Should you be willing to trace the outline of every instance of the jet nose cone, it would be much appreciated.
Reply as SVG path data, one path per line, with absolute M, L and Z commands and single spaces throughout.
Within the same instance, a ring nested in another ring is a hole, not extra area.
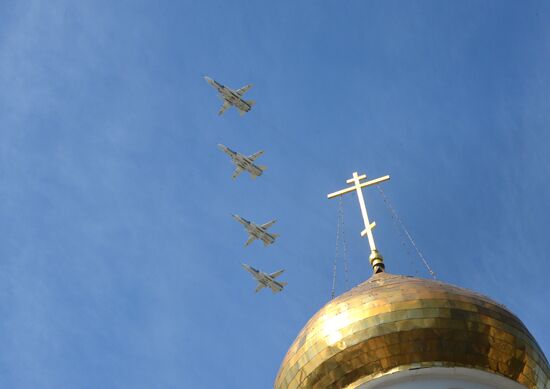
M 219 144 L 217 145 L 219 149 L 224 150 L 226 149 L 226 146 L 222 144 Z
M 204 79 L 210 84 L 214 83 L 213 82 L 213 79 L 207 76 L 204 76 Z

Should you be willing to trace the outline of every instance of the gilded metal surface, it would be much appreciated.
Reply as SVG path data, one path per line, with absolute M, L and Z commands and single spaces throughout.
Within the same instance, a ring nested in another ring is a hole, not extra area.
M 390 175 L 387 175 L 382 177 L 360 184 L 360 188 L 377 184 L 386 181 L 390 179 Z M 348 188 L 331 193 L 327 195 L 327 198 L 330 199 L 356 190 L 355 186 Z M 368 176 L 364 175 L 362 175 L 357 177 L 358 180 L 362 180 L 366 178 Z M 355 181 L 353 177 L 352 179 L 348 179 L 346 182 L 349 184 L 356 182 Z
M 475 292 L 435 281 L 383 273 L 374 275 L 367 281 L 327 304 L 308 322 L 290 348 L 282 364 L 275 383 L 275 389 L 308 388 L 355 388 L 371 379 L 398 371 L 423 367 L 464 367 L 478 369 L 507 377 L 531 389 L 550 389 L 550 365 L 535 340 L 520 320 L 503 306 Z
M 384 271 L 383 257 L 378 252 L 375 243 L 372 231 L 377 224 L 374 222 L 370 223 L 362 191 L 362 188 L 380 183 L 389 180 L 390 176 L 388 175 L 362 183 L 361 180 L 366 179 L 367 175 L 361 175 L 359 176 L 357 172 L 353 172 L 352 178 L 347 180 L 347 184 L 354 184 L 352 186 L 342 190 L 328 194 L 327 197 L 329 199 L 343 195 L 347 193 L 355 191 L 357 194 L 364 223 L 364 229 L 361 233 L 362 237 L 367 236 L 371 252 L 371 257 L 376 256 L 377 261 L 370 260 L 375 274 L 376 273 Z

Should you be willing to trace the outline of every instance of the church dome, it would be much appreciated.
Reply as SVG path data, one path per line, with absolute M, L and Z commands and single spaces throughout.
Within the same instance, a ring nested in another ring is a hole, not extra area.
M 539 346 L 522 322 L 503 306 L 484 296 L 469 290 L 435 281 L 380 272 L 351 290 L 326 304 L 304 327 L 290 348 L 280 368 L 275 384 L 275 389 L 306 388 L 357 388 L 369 381 L 395 373 L 416 369 L 453 367 L 474 369 L 508 378 L 528 388 L 550 389 L 550 366 Z

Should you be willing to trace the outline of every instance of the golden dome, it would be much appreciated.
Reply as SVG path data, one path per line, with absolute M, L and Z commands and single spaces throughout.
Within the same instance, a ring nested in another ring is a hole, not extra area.
M 370 279 L 328 303 L 306 324 L 288 351 L 276 379 L 275 388 L 354 388 L 372 379 L 403 370 L 432 367 L 467 367 L 501 375 L 530 388 L 550 389 L 550 365 L 535 340 L 520 320 L 503 306 L 486 297 L 469 290 L 430 280 L 382 273 L 374 274 Z

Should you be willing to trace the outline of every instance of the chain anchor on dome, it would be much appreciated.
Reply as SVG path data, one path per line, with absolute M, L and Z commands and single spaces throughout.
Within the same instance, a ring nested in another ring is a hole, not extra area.
M 356 172 L 354 172 L 351 179 L 347 179 L 346 183 L 354 185 L 347 188 L 326 195 L 328 199 L 334 198 L 351 192 L 356 191 L 358 198 L 364 222 L 365 228 L 361 233 L 362 237 L 367 236 L 371 252 L 369 259 L 373 269 L 374 274 L 379 273 L 384 271 L 385 267 L 382 256 L 377 249 L 372 232 L 376 225 L 376 224 L 373 220 L 372 224 L 369 220 L 367 210 L 362 192 L 362 188 L 368 186 L 375 185 L 390 179 L 390 175 L 388 175 L 362 183 L 360 182 L 368 177 L 365 175 L 360 175 Z

